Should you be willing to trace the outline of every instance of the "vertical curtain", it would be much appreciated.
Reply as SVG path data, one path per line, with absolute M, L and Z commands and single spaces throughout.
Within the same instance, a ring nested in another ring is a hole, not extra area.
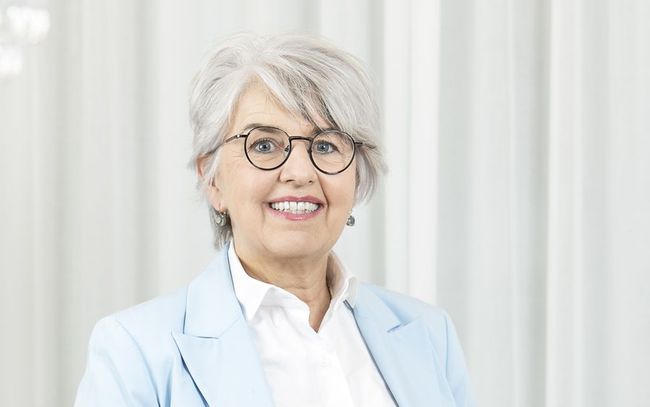
M 201 270 L 213 254 L 207 212 L 194 188 L 195 174 L 187 167 L 191 138 L 186 103 L 189 81 L 209 46 L 219 37 L 242 29 L 266 33 L 297 31 L 322 35 L 364 60 L 375 80 L 383 119 L 382 142 L 390 169 L 372 203 L 356 208 L 357 226 L 346 229 L 336 248 L 350 269 L 360 277 L 440 305 L 452 314 L 465 349 L 476 397 L 483 406 L 579 407 L 648 406 L 650 395 L 650 165 L 650 3 L 643 0 L 343 1 L 256 0 L 234 1 L 73 1 L 51 1 L 52 31 L 44 44 L 28 49 L 22 74 L 0 80 L 0 304 L 2 311 L 0 405 L 40 406 L 71 405 L 84 366 L 86 345 L 92 324 L 101 316 L 182 286 Z

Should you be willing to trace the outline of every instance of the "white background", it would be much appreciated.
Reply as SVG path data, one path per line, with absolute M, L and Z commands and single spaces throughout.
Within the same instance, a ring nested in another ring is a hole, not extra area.
M 390 170 L 372 204 L 356 209 L 357 227 L 347 228 L 336 249 L 358 276 L 441 305 L 451 313 L 463 343 L 479 405 L 491 407 L 552 407 L 650 407 L 650 0 L 617 0 L 275 1 L 51 0 L 52 31 L 44 42 L 28 49 L 22 74 L 0 81 L 0 406 L 69 406 L 84 368 L 87 338 L 97 318 L 182 286 L 201 270 L 213 254 L 207 211 L 194 188 L 195 176 L 187 166 L 191 140 L 187 108 L 188 83 L 216 38 L 242 29 L 268 33 L 294 31 L 321 34 L 365 61 L 375 80 L 383 117 L 383 141 Z

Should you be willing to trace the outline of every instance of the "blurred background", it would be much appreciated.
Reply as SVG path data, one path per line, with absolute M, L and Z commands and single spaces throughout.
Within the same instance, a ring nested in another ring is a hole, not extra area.
M 336 249 L 351 270 L 360 277 L 447 308 L 458 327 L 479 405 L 487 407 L 549 407 L 650 406 L 650 5 L 650 0 L 428 0 L 424 1 L 320 0 L 203 0 L 181 1 L 0 0 L 0 406 L 70 406 L 83 371 L 90 329 L 100 317 L 180 287 L 201 271 L 213 254 L 207 210 L 195 188 L 195 174 L 187 167 L 191 144 L 187 102 L 189 82 L 211 45 L 221 36 L 248 29 L 259 33 L 304 32 L 323 36 L 362 59 L 373 76 L 383 119 L 382 142 L 390 169 L 372 203 L 355 209 L 357 226 L 346 229 Z

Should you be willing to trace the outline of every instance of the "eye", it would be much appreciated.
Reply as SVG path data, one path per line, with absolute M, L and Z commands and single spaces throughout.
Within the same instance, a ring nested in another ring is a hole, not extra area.
M 251 149 L 258 153 L 271 153 L 277 150 L 278 146 L 275 140 L 269 139 L 260 139 L 255 141 L 251 146 Z
M 321 154 L 328 154 L 337 151 L 337 149 L 335 145 L 329 142 L 321 140 L 315 142 L 312 148 L 316 153 Z

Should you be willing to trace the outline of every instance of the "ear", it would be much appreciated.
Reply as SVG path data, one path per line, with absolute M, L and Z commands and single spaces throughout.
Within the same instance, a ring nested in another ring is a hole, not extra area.
M 216 173 L 208 182 L 206 187 L 206 195 L 211 205 L 217 210 L 221 212 L 227 210 L 223 204 L 223 194 L 217 182 L 218 177 Z M 209 156 L 202 156 L 197 160 L 196 167 L 197 175 L 202 181 L 207 176 L 209 161 Z M 217 168 L 217 173 L 219 172 L 219 168 Z

